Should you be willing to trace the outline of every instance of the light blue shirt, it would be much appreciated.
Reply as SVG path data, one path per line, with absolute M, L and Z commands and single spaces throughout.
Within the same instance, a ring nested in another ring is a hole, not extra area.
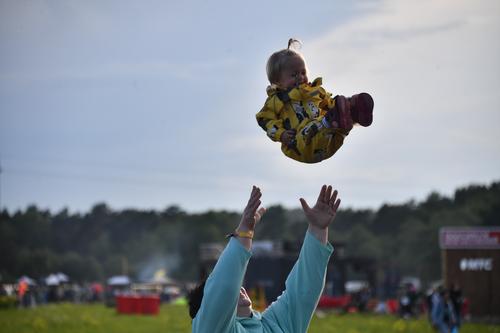
M 236 310 L 240 289 L 251 253 L 245 249 L 237 239 L 231 238 L 206 282 L 203 299 L 199 310 L 192 323 L 192 333 L 275 333 L 284 332 L 289 333 L 306 332 L 324 286 L 327 265 L 333 250 L 331 244 L 323 244 L 307 231 L 300 254 L 285 283 L 286 289 L 263 313 L 254 310 L 250 318 L 236 316 Z

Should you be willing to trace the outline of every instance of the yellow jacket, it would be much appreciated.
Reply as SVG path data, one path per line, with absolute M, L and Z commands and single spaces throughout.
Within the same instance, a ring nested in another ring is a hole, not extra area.
M 322 78 L 317 78 L 311 83 L 302 84 L 287 91 L 280 90 L 274 85 L 269 86 L 267 90 L 268 97 L 262 109 L 257 113 L 256 118 L 260 127 L 264 129 L 271 140 L 279 142 L 283 132 L 291 129 L 296 130 L 296 136 L 294 142 L 290 145 L 282 144 L 281 150 L 289 157 L 305 163 L 316 163 L 333 155 L 343 143 L 343 139 L 349 133 L 343 130 L 333 129 L 325 126 L 323 119 L 326 114 L 326 110 L 333 108 L 335 104 L 332 94 L 328 92 L 321 86 Z

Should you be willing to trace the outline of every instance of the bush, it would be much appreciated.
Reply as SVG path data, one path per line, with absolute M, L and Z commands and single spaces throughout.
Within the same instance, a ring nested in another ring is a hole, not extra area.
M 17 298 L 14 296 L 0 296 L 0 309 L 6 309 L 15 307 L 17 302 Z

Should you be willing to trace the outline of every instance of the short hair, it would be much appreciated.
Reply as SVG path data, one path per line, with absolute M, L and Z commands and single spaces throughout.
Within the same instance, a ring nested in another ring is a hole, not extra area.
M 187 294 L 189 309 L 189 314 L 192 319 L 194 319 L 198 312 L 203 298 L 206 280 L 201 281 L 196 287 L 189 291 L 188 296 Z
M 298 57 L 304 60 L 303 56 L 297 51 L 290 47 L 297 44 L 300 45 L 301 43 L 296 39 L 290 38 L 288 42 L 288 47 L 279 51 L 273 53 L 269 58 L 266 65 L 266 70 L 268 79 L 271 84 L 279 82 L 281 72 L 286 66 L 288 62 L 291 58 Z

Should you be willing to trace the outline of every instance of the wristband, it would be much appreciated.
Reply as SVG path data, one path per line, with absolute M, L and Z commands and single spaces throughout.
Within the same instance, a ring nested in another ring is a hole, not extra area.
M 236 231 L 232 233 L 227 235 L 226 238 L 233 237 L 237 237 L 244 238 L 253 239 L 254 233 L 254 231 Z

